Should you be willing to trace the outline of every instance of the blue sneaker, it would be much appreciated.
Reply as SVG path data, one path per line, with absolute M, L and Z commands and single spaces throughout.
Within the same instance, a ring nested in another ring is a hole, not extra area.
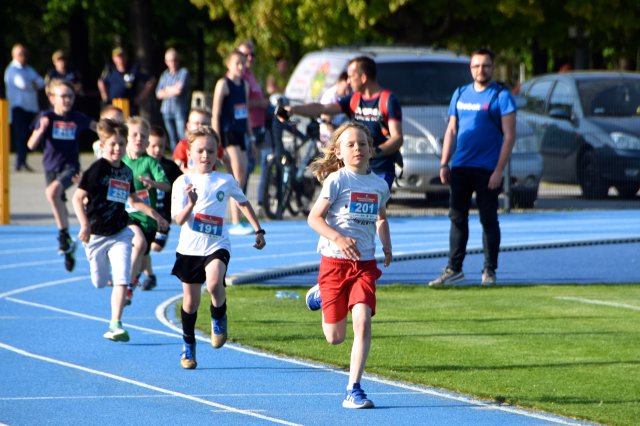
M 307 291 L 306 296 L 306 304 L 309 310 L 314 311 L 320 310 L 322 306 L 322 302 L 319 289 L 319 284 L 316 284 Z
M 181 353 L 181 357 L 180 364 L 183 369 L 195 369 L 197 365 L 196 358 L 196 343 L 191 344 L 185 343 L 183 346 L 183 352 Z
M 212 319 L 211 332 L 211 345 L 215 348 L 221 348 L 225 343 L 227 339 L 227 316 L 225 315 L 224 317 L 218 320 Z
M 342 404 L 343 408 L 357 409 L 366 408 L 374 408 L 374 403 L 368 399 L 365 393 L 361 388 L 359 383 L 354 383 L 352 389 L 346 391 L 346 396 Z
M 233 224 L 229 226 L 228 231 L 230 235 L 250 235 L 254 233 L 254 232 L 253 228 L 248 224 L 238 223 L 237 224 Z

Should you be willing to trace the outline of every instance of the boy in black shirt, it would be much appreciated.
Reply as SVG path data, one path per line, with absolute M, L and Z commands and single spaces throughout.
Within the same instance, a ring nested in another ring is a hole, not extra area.
M 113 284 L 111 303 L 111 321 L 109 330 L 102 336 L 113 341 L 129 341 L 128 332 L 122 328 L 121 317 L 125 302 L 125 295 L 130 276 L 132 241 L 133 233 L 127 226 L 129 219 L 124 205 L 127 201 L 140 211 L 156 220 L 160 228 L 168 227 L 167 221 L 135 194 L 132 170 L 121 161 L 125 153 L 127 130 L 126 125 L 105 118 L 98 123 L 97 129 L 101 144 L 102 158 L 95 161 L 83 175 L 73 198 L 73 206 L 80 225 L 78 237 L 83 243 L 90 266 L 92 283 L 97 288 L 106 287 L 111 275 Z

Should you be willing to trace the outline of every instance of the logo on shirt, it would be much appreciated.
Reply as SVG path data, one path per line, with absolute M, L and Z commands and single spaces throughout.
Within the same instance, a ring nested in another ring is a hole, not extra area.
M 77 128 L 75 123 L 71 122 L 59 121 L 54 121 L 52 128 L 52 135 L 54 139 L 63 140 L 75 140 L 76 132 Z
M 354 117 L 357 121 L 370 122 L 377 122 L 381 120 L 382 115 L 378 107 L 364 107 L 358 106 L 354 112 Z
M 488 109 L 488 103 L 486 103 L 486 107 L 485 106 L 480 104 L 481 103 L 470 103 L 459 101 L 458 101 L 456 106 L 458 110 L 473 111 L 480 111 L 481 109 Z
M 216 199 L 220 202 L 222 202 L 224 199 L 224 191 L 218 191 L 216 194 Z

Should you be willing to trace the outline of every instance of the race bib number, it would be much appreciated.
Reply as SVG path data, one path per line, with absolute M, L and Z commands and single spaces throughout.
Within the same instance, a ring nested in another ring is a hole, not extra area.
M 134 193 L 146 204 L 150 206 L 150 202 L 149 191 L 145 189 L 143 190 L 139 190 Z M 126 211 L 129 213 L 137 212 L 138 210 L 127 202 L 126 207 Z
M 71 122 L 58 121 L 54 121 L 52 128 L 52 135 L 53 139 L 62 140 L 75 140 L 76 132 L 77 127 L 76 127 L 75 123 Z
M 222 238 L 223 224 L 223 218 L 215 216 L 212 216 L 201 213 L 196 213 L 193 223 L 192 229 L 197 232 L 203 234 L 208 238 L 217 239 Z
M 370 221 L 376 221 L 378 214 L 378 194 L 356 192 L 352 192 L 349 207 L 349 218 L 360 219 Z
M 107 200 L 122 203 L 124 204 L 127 203 L 130 187 L 128 182 L 115 179 L 110 179 L 109 181 L 107 195 Z
M 235 104 L 234 107 L 234 118 L 237 120 L 245 119 L 248 117 L 248 113 L 247 106 L 246 104 Z

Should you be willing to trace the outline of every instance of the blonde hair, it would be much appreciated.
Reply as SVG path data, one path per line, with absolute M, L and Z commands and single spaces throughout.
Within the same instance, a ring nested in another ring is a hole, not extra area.
M 149 135 L 151 126 L 150 125 L 148 121 L 144 118 L 140 116 L 133 116 L 129 118 L 128 118 L 126 122 L 127 127 L 131 126 L 132 125 L 138 125 L 141 129 L 143 131 L 148 135 Z
M 373 139 L 370 132 L 366 126 L 358 122 L 351 121 L 344 123 L 333 132 L 329 141 L 322 149 L 322 156 L 315 160 L 308 166 L 310 170 L 319 181 L 323 182 L 329 174 L 338 170 L 344 166 L 344 162 L 336 156 L 336 150 L 339 145 L 339 139 L 346 130 L 351 129 L 361 130 L 366 136 L 369 148 L 373 151 Z
M 124 123 L 115 120 L 102 118 L 97 124 L 97 131 L 99 138 L 100 142 L 105 142 L 109 138 L 115 135 L 126 139 L 128 134 L 128 130 Z
M 197 138 L 202 137 L 211 138 L 216 144 L 216 148 L 220 143 L 220 139 L 218 135 L 212 127 L 205 125 L 203 125 L 192 131 L 185 131 L 185 137 L 187 140 L 189 148 L 190 149 L 192 144 Z
M 53 89 L 63 86 L 66 87 L 72 91 L 75 96 L 75 88 L 74 88 L 72 83 L 67 80 L 62 79 L 58 78 L 55 78 L 50 80 L 47 84 L 45 88 L 45 92 L 47 96 L 51 95 Z

